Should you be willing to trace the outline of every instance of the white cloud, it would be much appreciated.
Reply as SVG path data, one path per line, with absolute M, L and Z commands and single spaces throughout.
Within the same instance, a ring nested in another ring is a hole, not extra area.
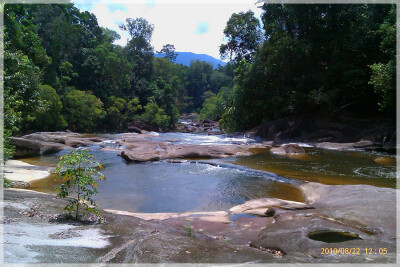
M 77 5 L 78 8 L 88 10 L 96 15 L 99 25 L 105 27 L 115 30 L 122 36 L 116 43 L 124 46 L 129 37 L 127 33 L 118 29 L 118 21 L 123 22 L 128 17 L 132 18 L 143 17 L 148 21 L 153 24 L 155 28 L 152 39 L 152 44 L 156 50 L 160 50 L 167 43 L 175 45 L 176 51 L 184 51 L 210 55 L 219 58 L 219 47 L 223 41 L 223 31 L 229 18 L 232 14 L 251 9 L 257 17 L 261 15 L 261 10 L 255 4 L 256 0 L 150 0 L 123 0 L 109 1 L 105 0 L 89 1 L 81 0 L 75 2 L 84 3 L 91 3 L 91 5 Z M 124 4 L 125 10 L 119 8 L 111 12 L 108 7 L 112 4 Z M 200 34 L 196 33 L 200 24 L 208 26 L 208 30 L 204 31 Z

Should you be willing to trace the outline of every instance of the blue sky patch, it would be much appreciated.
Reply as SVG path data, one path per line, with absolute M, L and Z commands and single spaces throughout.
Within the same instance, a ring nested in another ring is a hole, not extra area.
M 77 6 L 76 7 L 82 11 L 89 11 L 93 9 L 94 7 L 93 3 L 82 3 L 80 4 L 78 3 L 73 5 Z
M 116 10 L 127 11 L 127 9 L 124 4 L 107 4 L 107 8 L 111 11 L 109 12 L 115 12 Z
M 209 23 L 207 22 L 200 22 L 199 24 L 198 22 L 197 28 L 195 32 L 197 34 L 204 34 L 208 32 L 209 28 Z
M 146 0 L 146 8 L 148 9 L 152 8 L 155 4 L 157 0 Z

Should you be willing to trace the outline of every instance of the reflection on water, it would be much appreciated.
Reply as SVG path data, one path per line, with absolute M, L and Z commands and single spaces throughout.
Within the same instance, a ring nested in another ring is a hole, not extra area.
M 235 164 L 241 165 L 257 169 L 273 172 L 279 175 L 309 181 L 313 181 L 328 184 L 368 184 L 376 186 L 396 188 L 396 174 L 395 159 L 390 157 L 384 162 L 387 164 L 380 164 L 383 160 L 375 160 L 383 156 L 376 153 L 372 153 L 352 151 L 343 151 L 327 150 L 312 148 L 305 148 L 307 154 L 303 155 L 294 155 L 290 157 L 281 155 L 275 155 L 268 152 L 268 150 L 258 150 L 255 156 L 239 158 L 234 161 Z
M 245 172 L 229 168 L 217 167 L 205 164 L 183 163 L 171 163 L 161 162 L 157 163 L 127 164 L 122 161 L 118 164 L 109 165 L 103 172 L 107 179 L 104 183 L 100 183 L 98 189 L 97 204 L 104 209 L 115 209 L 136 212 L 177 212 L 193 210 L 198 211 L 206 210 L 208 211 L 226 209 L 254 198 L 274 197 L 297 201 L 303 201 L 302 193 L 293 185 L 275 181 L 267 176 L 263 177 L 250 175 Z M 47 192 L 54 192 L 56 183 L 54 175 L 48 178 L 32 182 L 31 189 Z

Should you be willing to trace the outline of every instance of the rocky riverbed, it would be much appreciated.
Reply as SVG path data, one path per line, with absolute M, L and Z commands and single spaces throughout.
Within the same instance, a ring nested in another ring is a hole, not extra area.
M 24 190 L 8 189 L 4 191 L 4 234 L 5 263 L 33 262 L 48 263 L 52 262 L 75 263 L 89 262 L 120 263 L 159 263 L 164 262 L 188 263 L 267 263 L 310 262 L 395 263 L 396 245 L 395 190 L 378 188 L 370 186 L 329 186 L 313 183 L 306 183 L 301 187 L 306 198 L 306 203 L 264 198 L 250 201 L 226 211 L 146 214 L 107 210 L 103 212 L 107 221 L 102 224 L 81 224 L 60 219 L 59 215 L 65 201 L 56 199 L 51 195 Z M 313 233 L 322 233 L 327 237 L 315 240 L 311 237 Z M 323 253 L 323 248 L 334 249 L 335 253 Z M 385 206 L 385 209 L 376 209 L 376 201 Z M 353 253 L 346 253 L 344 249 L 357 248 Z M 193 234 L 188 236 L 188 226 Z M 373 248 L 373 253 L 369 255 L 369 248 Z
M 54 199 L 54 195 L 19 189 L 5 189 L 4 194 L 4 233 L 5 263 L 49 262 L 78 263 L 90 262 L 105 263 L 154 263 L 158 262 L 195 263 L 326 263 L 394 263 L 396 258 L 396 189 L 362 184 L 348 185 L 331 185 L 309 182 L 305 179 L 293 180 L 260 170 L 256 171 L 230 163 L 228 159 L 243 158 L 267 153 L 283 162 L 312 162 L 316 155 L 308 155 L 307 147 L 291 144 L 271 148 L 271 142 L 255 142 L 242 138 L 214 137 L 217 139 L 206 139 L 202 136 L 190 135 L 191 140 L 185 141 L 188 136 L 147 134 L 123 134 L 111 136 L 101 135 L 84 135 L 66 132 L 52 133 L 36 133 L 13 140 L 22 155 L 40 155 L 28 164 L 9 160 L 5 175 L 10 179 L 34 184 L 46 172 L 53 172 L 54 164 L 45 163 L 46 154 L 57 150 L 66 151 L 75 147 L 86 146 L 95 151 L 102 161 L 107 159 L 105 171 L 111 173 L 114 165 L 123 178 L 110 177 L 104 187 L 110 188 L 111 195 L 104 195 L 112 205 L 116 200 L 112 197 L 117 191 L 122 196 L 128 193 L 115 188 L 117 181 L 128 183 L 131 178 L 125 171 L 144 176 L 134 182 L 135 186 L 148 183 L 157 190 L 142 200 L 157 206 L 165 191 L 178 181 L 166 177 L 165 187 L 156 187 L 165 182 L 157 174 L 153 181 L 148 178 L 149 170 L 163 170 L 166 174 L 173 170 L 180 180 L 189 175 L 193 179 L 198 175 L 209 184 L 211 174 L 233 172 L 224 179 L 228 182 L 222 186 L 220 177 L 217 189 L 225 192 L 216 200 L 233 201 L 220 205 L 212 205 L 212 210 L 192 210 L 164 212 L 143 212 L 139 210 L 105 208 L 103 212 L 107 220 L 105 224 L 82 224 L 65 220 L 60 216 L 65 200 Z M 214 202 L 218 192 L 199 183 L 188 194 L 190 201 L 209 199 Z M 392 158 L 381 156 L 372 156 L 370 166 L 392 166 Z M 183 163 L 182 168 L 177 167 L 186 159 L 196 163 L 193 168 Z M 198 192 L 208 193 L 213 196 L 194 195 Z M 189 188 L 187 182 L 177 187 Z M 37 162 L 50 166 L 35 166 Z M 367 159 L 364 154 L 354 156 Z M 141 199 L 134 198 L 134 202 L 141 203 Z M 129 203 L 117 207 L 131 207 Z M 158 164 L 152 163 L 146 161 L 162 161 Z M 135 196 L 136 192 L 130 191 L 129 195 Z M 185 192 L 179 193 L 175 193 L 176 198 Z M 108 153 L 106 158 L 102 158 L 103 153 Z M 200 167 L 210 165 L 212 169 Z M 267 191 L 262 187 L 272 187 Z M 158 201 L 150 201 L 151 196 Z M 211 144 L 206 140 L 215 140 Z

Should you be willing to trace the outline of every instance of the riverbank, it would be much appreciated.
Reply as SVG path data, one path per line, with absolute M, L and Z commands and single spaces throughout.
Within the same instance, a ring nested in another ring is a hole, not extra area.
M 13 187 L 21 188 L 25 188 L 29 187 L 30 183 L 33 181 L 42 179 L 48 177 L 55 168 L 46 166 L 40 166 L 29 164 L 25 162 L 18 160 L 7 160 L 4 167 L 4 177 L 10 181 Z
M 354 117 L 354 115 L 346 113 L 339 113 L 327 116 L 312 114 L 306 114 L 286 117 L 269 121 L 250 130 L 243 133 L 249 136 L 258 136 L 264 140 L 268 140 L 277 145 L 293 142 L 299 143 L 306 143 L 318 147 L 333 149 L 360 149 L 374 151 L 385 152 L 395 154 L 397 146 L 396 141 L 396 125 L 393 120 L 382 118 L 373 118 L 363 119 Z

